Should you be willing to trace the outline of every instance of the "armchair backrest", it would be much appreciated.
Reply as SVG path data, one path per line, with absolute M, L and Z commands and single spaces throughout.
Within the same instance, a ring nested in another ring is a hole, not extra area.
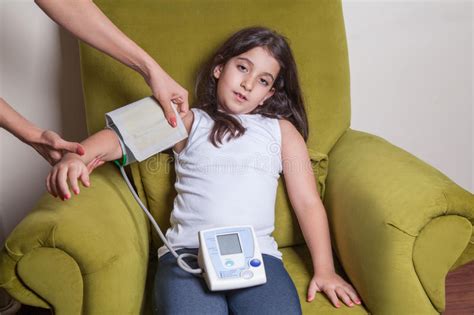
M 350 125 L 350 93 L 348 57 L 342 8 L 340 0 L 237 0 L 143 0 L 137 1 L 115 0 L 99 0 L 94 1 L 108 17 L 125 33 L 153 57 L 174 79 L 188 90 L 192 105 L 195 78 L 200 65 L 229 35 L 244 27 L 259 25 L 274 29 L 289 39 L 297 64 L 309 121 L 309 137 L 307 144 L 315 168 L 320 194 L 324 194 L 324 181 L 327 170 L 327 154 L 338 139 Z M 104 113 L 149 95 L 151 91 L 140 75 L 109 57 L 88 46 L 81 43 L 80 47 L 82 75 L 88 130 L 90 134 L 104 128 Z M 174 197 L 174 172 L 172 156 L 163 153 L 132 167 L 135 183 L 141 196 L 148 204 L 163 229 L 169 226 L 169 217 Z M 280 183 L 277 198 L 276 227 L 274 235 L 281 247 L 303 242 L 280 177 Z

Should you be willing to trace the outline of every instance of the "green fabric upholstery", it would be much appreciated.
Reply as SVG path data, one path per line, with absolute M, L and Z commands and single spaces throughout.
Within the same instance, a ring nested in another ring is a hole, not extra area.
M 30 289 L 50 303 L 52 305 L 61 305 L 64 307 L 59 307 L 56 314 L 78 314 L 82 311 L 83 293 L 83 281 L 80 269 L 75 260 L 63 250 L 57 248 L 43 247 L 38 247 L 28 252 L 18 261 L 17 268 L 18 278 L 28 285 Z M 68 289 L 55 292 L 50 289 L 55 287 L 64 287 Z
M 446 273 L 474 259 L 474 237 L 472 231 L 474 220 L 474 197 L 437 170 L 403 150 L 376 136 L 350 129 L 350 105 L 349 70 L 343 14 L 340 0 L 234 0 L 139 0 L 98 0 L 97 4 L 114 23 L 155 58 L 168 73 L 190 91 L 191 100 L 196 73 L 201 63 L 228 35 L 245 26 L 262 25 L 273 28 L 287 36 L 294 51 L 308 112 L 310 135 L 307 144 L 319 192 L 328 213 L 336 271 L 356 288 L 363 300 L 364 306 L 334 308 L 324 294 L 318 293 L 312 303 L 306 303 L 306 289 L 313 273 L 311 259 L 289 201 L 283 179 L 279 183 L 276 208 L 275 236 L 283 253 L 284 263 L 296 285 L 304 314 L 437 314 L 445 308 L 444 281 Z M 66 203 L 45 195 L 35 208 L 12 232 L 0 254 L 0 285 L 22 303 L 53 309 L 58 314 L 150 314 L 150 297 L 156 265 L 156 248 L 162 244 L 150 230 L 145 216 L 133 199 L 115 167 L 108 165 L 95 171 L 91 178 L 92 186 Z M 81 64 L 88 129 L 92 133 L 104 127 L 104 113 L 148 95 L 149 88 L 138 74 L 105 55 L 81 43 Z M 164 152 L 130 168 L 137 191 L 164 230 L 169 226 L 169 216 L 175 195 L 173 159 L 169 152 Z
M 445 308 L 445 294 L 444 277 L 448 272 L 460 255 L 469 244 L 470 239 L 472 235 L 472 224 L 464 217 L 456 215 L 445 215 L 432 219 L 421 231 L 415 241 L 413 249 L 413 261 L 416 272 L 424 288 L 438 311 L 442 312 Z
M 474 246 L 473 242 L 468 243 L 472 236 L 472 225 L 474 217 L 474 196 L 454 183 L 436 169 L 383 139 L 366 133 L 349 129 L 339 140 L 329 154 L 330 164 L 326 186 L 325 205 L 328 212 L 335 250 L 345 271 L 373 314 L 433 314 L 444 309 L 444 279 L 451 266 L 470 247 Z M 472 253 L 468 260 L 474 260 Z
M 56 314 L 79 314 L 78 310 L 85 314 L 118 314 L 120 309 L 125 314 L 136 314 L 141 305 L 147 270 L 149 247 L 149 225 L 146 217 L 134 200 L 115 166 L 108 164 L 96 170 L 91 177 L 91 187 L 81 189 L 81 194 L 66 203 L 45 194 L 34 209 L 14 230 L 8 238 L 0 256 L 0 284 L 15 298 L 23 303 L 36 306 L 54 308 Z

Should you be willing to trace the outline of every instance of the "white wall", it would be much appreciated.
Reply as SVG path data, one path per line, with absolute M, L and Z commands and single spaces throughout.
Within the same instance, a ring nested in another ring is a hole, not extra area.
M 352 128 L 369 132 L 380 136 L 413 154 L 441 171 L 466 190 L 474 191 L 473 100 L 472 92 L 473 88 L 473 2 L 468 0 L 390 1 L 342 0 L 346 26 L 351 76 Z
M 53 130 L 71 140 L 80 140 L 86 137 L 83 103 L 81 91 L 77 41 L 66 32 L 62 31 L 30 0 L 0 0 L 0 95 L 20 113 L 41 127 Z M 0 240 L 3 245 L 3 239 L 32 208 L 45 190 L 44 181 L 50 167 L 34 150 L 19 141 L 4 130 L 0 130 Z
M 465 189 L 474 191 L 473 155 L 472 64 L 472 1 L 370 1 L 342 0 L 348 40 L 351 75 L 352 103 L 352 128 L 374 133 L 407 150 L 440 170 Z M 0 0 L 0 95 L 25 116 L 40 126 L 54 130 L 71 140 L 79 140 L 85 136 L 84 117 L 79 72 L 77 42 L 67 33 L 61 31 L 31 0 Z M 1 241 L 30 210 L 44 191 L 44 179 L 50 167 L 34 151 L 5 132 L 0 130 L 0 237 Z

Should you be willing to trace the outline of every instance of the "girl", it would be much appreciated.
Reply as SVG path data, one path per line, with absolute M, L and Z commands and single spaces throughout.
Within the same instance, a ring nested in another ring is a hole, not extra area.
M 205 66 L 198 76 L 196 105 L 182 117 L 190 137 L 172 146 L 175 160 L 177 194 L 171 216 L 171 226 L 165 235 L 179 254 L 183 252 L 197 253 L 198 241 L 197 232 L 206 228 L 230 225 L 249 224 L 254 227 L 263 257 L 268 283 L 258 286 L 234 290 L 209 292 L 203 280 L 181 270 L 165 246 L 158 250 L 159 266 L 155 279 L 154 296 L 155 312 L 167 314 L 223 314 L 230 313 L 301 314 L 301 308 L 295 287 L 282 262 L 282 255 L 271 233 L 274 228 L 274 209 L 278 178 L 283 173 L 289 197 L 312 257 L 314 274 L 309 284 L 307 295 L 308 303 L 314 299 L 316 291 L 323 291 L 335 306 L 339 307 L 339 298 L 349 306 L 360 303 L 356 291 L 334 272 L 328 225 L 324 207 L 318 194 L 305 142 L 308 136 L 307 120 L 297 74 L 296 65 L 289 46 L 283 36 L 263 27 L 254 27 L 241 30 L 228 39 Z M 67 154 L 48 176 L 48 191 L 65 199 L 70 199 L 67 178 L 75 194 L 79 193 L 77 177 L 88 187 L 87 163 L 95 158 L 108 161 L 122 157 L 122 151 L 115 133 L 110 130 L 103 130 L 82 142 L 87 154 L 81 157 L 74 154 Z

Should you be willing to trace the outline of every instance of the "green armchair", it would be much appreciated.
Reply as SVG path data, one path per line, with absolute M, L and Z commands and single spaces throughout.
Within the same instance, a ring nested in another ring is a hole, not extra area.
M 283 260 L 297 288 L 304 314 L 439 314 L 445 307 L 444 280 L 448 272 L 474 259 L 474 196 L 454 183 L 442 173 L 403 150 L 378 137 L 350 128 L 349 66 L 341 2 L 336 0 L 303 1 L 265 0 L 215 1 L 170 0 L 148 1 L 103 0 L 95 2 L 113 22 L 154 57 L 170 75 L 192 92 L 198 66 L 221 41 L 236 30 L 249 25 L 266 25 L 289 37 L 298 65 L 310 123 L 310 136 L 307 143 L 319 191 L 327 210 L 337 272 L 353 284 L 364 302 L 362 306 L 334 308 L 321 292 L 311 304 L 306 302 L 306 289 L 312 273 L 310 257 L 281 180 L 277 196 L 275 237 L 283 254 Z M 9 236 L 0 254 L 0 286 L 22 303 L 54 310 L 54 314 L 129 314 L 150 313 L 151 282 L 157 265 L 156 250 L 161 244 L 150 227 L 146 217 L 133 199 L 115 166 L 108 164 L 96 170 L 91 177 L 91 186 L 66 203 L 44 194 L 37 205 Z M 136 73 L 91 48 L 81 44 L 81 63 L 88 129 L 91 134 L 104 127 L 104 113 L 148 95 L 150 89 Z M 175 195 L 172 154 L 164 152 L 129 168 L 137 190 L 164 231 L 169 225 L 169 216 Z

